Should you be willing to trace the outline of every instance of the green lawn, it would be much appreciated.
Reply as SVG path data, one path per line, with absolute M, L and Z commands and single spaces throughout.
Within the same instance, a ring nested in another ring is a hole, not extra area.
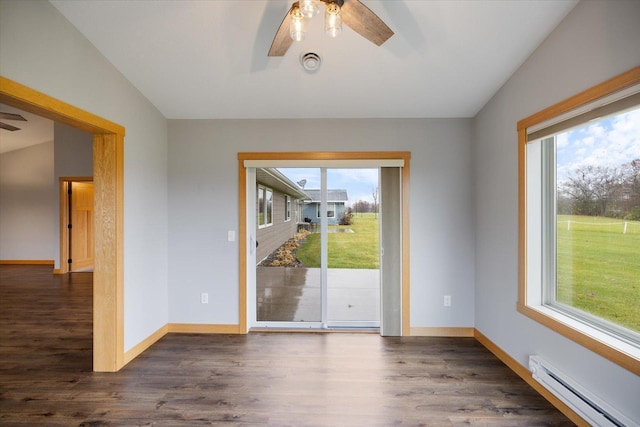
M 640 221 L 627 221 L 627 232 L 623 234 L 625 221 L 608 218 L 572 216 L 558 216 L 557 246 L 557 275 L 558 291 L 557 300 L 634 330 L 640 333 Z
M 557 300 L 623 326 L 640 333 L 640 221 L 627 221 L 627 232 L 623 234 L 625 220 L 574 216 L 558 216 L 558 259 L 557 268 L 558 290 Z M 352 226 L 341 226 L 335 228 L 351 228 L 355 233 L 332 233 L 328 234 L 329 246 L 329 268 L 379 268 L 378 220 L 371 214 L 357 214 Z M 320 235 L 316 233 L 308 236 L 306 242 L 298 249 L 296 256 L 306 267 L 320 267 Z M 570 230 L 566 225 L 571 220 Z
M 330 226 L 329 229 L 351 229 L 354 233 L 328 233 L 328 268 L 379 269 L 379 236 L 377 215 L 370 213 L 359 213 L 354 215 L 352 226 Z M 305 242 L 296 253 L 296 257 L 307 267 L 311 268 L 320 267 L 320 233 L 313 233 L 308 236 Z

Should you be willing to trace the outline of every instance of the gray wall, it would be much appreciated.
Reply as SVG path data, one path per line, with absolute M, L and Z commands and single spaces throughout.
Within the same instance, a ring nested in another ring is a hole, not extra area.
M 2 154 L 0 160 L 0 260 L 53 260 L 56 268 L 60 267 L 59 185 L 59 177 L 64 176 L 71 177 L 92 176 L 92 135 L 59 123 L 52 123 L 52 135 L 54 141 Z
M 124 258 L 125 350 L 129 349 L 166 324 L 168 319 L 167 250 L 168 225 L 167 218 L 167 126 L 165 118 L 47 1 L 22 1 L 0 0 L 0 74 L 5 77 L 126 127 L 124 158 Z
M 170 312 L 170 322 L 182 323 L 236 324 L 238 320 L 238 242 L 227 242 L 227 230 L 238 230 L 237 152 L 254 151 L 299 151 L 298 135 L 302 132 L 309 137 L 306 146 L 321 147 L 323 151 L 375 151 L 404 150 L 412 152 L 410 213 L 411 229 L 411 325 L 415 327 L 472 327 L 474 319 L 474 244 L 471 172 L 471 119 L 352 119 L 339 120 L 169 120 L 169 182 Z M 209 304 L 199 304 L 200 292 L 209 292 Z M 453 307 L 443 307 L 444 294 L 452 295 Z
M 54 235 L 57 218 L 54 214 L 57 204 L 54 182 L 54 143 L 52 141 L 1 154 L 0 157 L 0 260 L 53 260 L 59 247 Z
M 542 109 L 640 64 L 640 1 L 582 1 L 577 6 L 483 109 L 476 117 L 473 148 L 476 219 L 475 229 L 476 235 L 475 257 L 476 273 L 476 328 L 526 367 L 529 354 L 539 354 L 633 419 L 640 420 L 638 397 L 640 393 L 640 378 L 520 314 L 516 310 L 518 279 L 518 191 L 516 122 Z

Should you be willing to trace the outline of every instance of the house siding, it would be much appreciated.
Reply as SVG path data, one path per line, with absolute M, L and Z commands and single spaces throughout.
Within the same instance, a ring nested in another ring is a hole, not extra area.
M 297 229 L 297 225 L 295 217 L 295 198 L 291 197 L 291 219 L 285 222 L 285 216 L 286 212 L 285 205 L 285 194 L 273 190 L 273 210 L 272 225 L 266 226 L 262 228 L 258 228 L 256 236 L 259 245 L 256 251 L 256 260 L 258 263 L 268 256 L 296 233 Z M 256 218 L 258 214 L 258 208 L 256 202 Z
M 318 211 L 318 202 L 313 202 L 311 203 L 306 203 L 304 206 L 304 218 L 310 218 L 312 223 L 320 224 L 320 219 L 317 215 Z M 344 202 L 328 202 L 335 204 L 335 216 L 331 218 L 327 218 L 329 225 L 335 225 L 339 224 L 340 219 L 344 213 L 345 209 Z

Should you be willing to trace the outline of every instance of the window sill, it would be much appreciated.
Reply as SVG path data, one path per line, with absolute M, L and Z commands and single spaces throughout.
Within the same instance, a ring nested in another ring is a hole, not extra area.
M 561 313 L 543 306 L 536 306 L 526 305 L 519 302 L 518 307 L 519 312 L 544 325 L 558 333 L 593 351 L 611 361 L 640 376 L 640 349 L 626 342 L 611 336 Z

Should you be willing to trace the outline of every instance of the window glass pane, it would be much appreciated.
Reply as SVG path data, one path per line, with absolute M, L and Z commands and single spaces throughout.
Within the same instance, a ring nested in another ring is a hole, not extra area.
M 264 225 L 265 223 L 265 213 L 264 194 L 264 190 L 266 190 L 262 187 L 258 187 L 258 200 L 257 204 L 258 208 L 258 216 L 257 221 L 259 226 Z
M 636 332 L 640 332 L 640 244 L 640 107 L 630 111 L 590 122 L 578 128 L 556 135 L 556 231 L 556 301 Z
M 287 194 L 285 197 L 285 219 L 288 220 L 291 218 L 291 201 L 289 196 Z
M 336 217 L 335 216 L 335 204 L 333 203 L 328 203 L 327 217 L 330 218 Z
M 266 224 L 272 224 L 273 222 L 273 216 L 272 218 L 273 210 L 273 195 L 272 190 L 268 189 L 266 189 Z

